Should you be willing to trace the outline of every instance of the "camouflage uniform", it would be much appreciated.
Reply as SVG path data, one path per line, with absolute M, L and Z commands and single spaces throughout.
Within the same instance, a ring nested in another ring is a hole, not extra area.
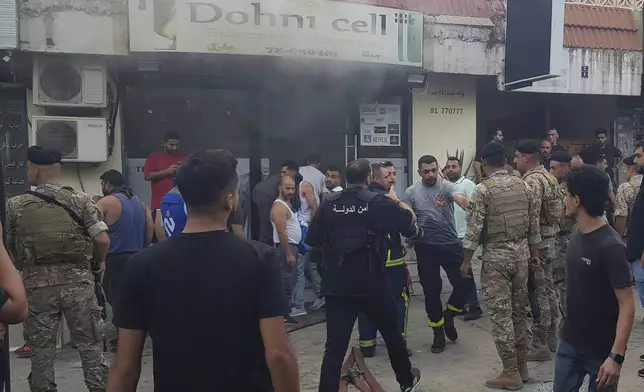
M 614 215 L 628 218 L 633 208 L 634 203 L 641 186 L 643 175 L 635 175 L 628 180 L 627 182 L 623 183 L 619 186 L 616 194 Z
M 553 267 L 557 254 L 555 236 L 560 230 L 559 223 L 563 209 L 563 201 L 560 187 L 557 180 L 540 165 L 525 173 L 523 178 L 532 190 L 537 206 L 536 214 L 539 218 L 539 224 L 541 239 L 539 246 L 539 266 L 533 271 L 540 316 L 533 326 L 533 347 L 540 348 L 548 346 L 552 350 L 556 349 L 557 342 L 556 338 L 558 326 L 558 312 L 559 306 L 553 278 Z
M 80 227 L 62 207 L 49 203 L 29 194 L 23 194 L 10 198 L 7 202 L 7 247 L 12 252 L 17 266 L 21 269 L 29 304 L 29 315 L 24 326 L 25 341 L 32 348 L 31 373 L 28 380 L 32 392 L 57 392 L 54 371 L 54 363 L 57 337 L 61 314 L 65 315 L 72 339 L 80 353 L 86 385 L 90 392 L 106 391 L 108 369 L 102 351 L 102 342 L 104 335 L 104 327 L 94 290 L 94 280 L 89 262 L 93 255 L 93 245 L 92 238 L 107 230 L 106 224 L 100 219 L 99 211 L 89 195 L 59 185 L 48 184 L 38 186 L 35 191 L 51 197 L 75 211 L 84 222 L 84 228 Z
M 555 237 L 557 254 L 553 268 L 553 278 L 555 287 L 559 302 L 559 309 L 561 317 L 558 330 L 561 331 L 566 313 L 567 292 L 566 285 L 566 268 L 565 257 L 569 240 L 569 236 L 575 224 L 575 219 L 565 216 L 565 209 L 564 209 L 560 223 L 560 230 Z M 566 184 L 562 182 L 561 186 L 562 200 L 566 193 Z
M 529 244 L 536 245 L 541 241 L 535 212 L 536 204 L 527 184 L 517 177 L 509 175 L 506 170 L 500 169 L 475 187 L 467 211 L 467 229 L 463 242 L 463 248 L 474 252 L 480 243 L 482 247 L 482 259 L 481 282 L 492 325 L 492 335 L 499 354 L 502 360 L 518 358 L 520 363 L 525 361 L 529 346 L 527 334 L 527 325 L 524 311 L 528 303 L 527 285 L 529 266 Z

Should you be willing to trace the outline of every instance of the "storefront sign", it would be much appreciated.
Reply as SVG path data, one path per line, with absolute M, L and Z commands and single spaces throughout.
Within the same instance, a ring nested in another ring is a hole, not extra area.
M 401 146 L 401 105 L 367 104 L 363 104 L 360 108 L 360 142 L 361 146 Z
M 331 59 L 415 66 L 422 66 L 423 55 L 423 14 L 361 4 L 322 0 L 137 0 L 129 1 L 130 51 L 153 51 L 232 54 Z

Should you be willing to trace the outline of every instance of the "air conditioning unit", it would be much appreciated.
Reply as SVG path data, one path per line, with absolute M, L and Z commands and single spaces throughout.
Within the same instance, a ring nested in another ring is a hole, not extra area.
M 103 108 L 107 106 L 107 85 L 105 65 L 97 61 L 91 62 L 82 59 L 61 57 L 36 57 L 34 62 L 33 81 L 33 97 L 34 105 L 45 106 Z
M 32 116 L 31 141 L 41 147 L 54 149 L 61 152 L 63 162 L 107 162 L 107 153 L 108 147 L 107 120 L 103 118 L 92 118 L 45 116 Z

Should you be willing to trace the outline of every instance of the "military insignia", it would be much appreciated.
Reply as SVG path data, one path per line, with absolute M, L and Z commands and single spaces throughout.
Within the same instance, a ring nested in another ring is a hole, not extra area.
M 443 207 L 447 201 L 445 196 L 443 195 L 438 195 L 436 199 L 436 205 L 439 207 Z

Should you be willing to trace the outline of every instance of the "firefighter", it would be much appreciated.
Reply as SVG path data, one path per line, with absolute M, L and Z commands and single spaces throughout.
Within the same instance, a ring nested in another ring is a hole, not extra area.
M 386 271 L 394 293 L 397 313 L 396 318 L 401 335 L 406 339 L 406 334 L 409 303 L 409 289 L 407 283 L 407 272 L 405 260 L 406 251 L 402 243 L 401 235 L 399 231 L 395 230 L 387 234 L 389 242 L 389 249 L 387 252 Z M 377 330 L 375 326 L 365 315 L 361 313 L 358 318 L 359 322 L 359 343 L 362 354 L 366 357 L 373 357 L 375 354 Z M 369 190 L 382 195 L 389 193 L 394 181 L 391 174 L 383 164 L 373 164 L 371 182 Z M 408 348 L 407 353 L 411 356 L 411 352 Z

